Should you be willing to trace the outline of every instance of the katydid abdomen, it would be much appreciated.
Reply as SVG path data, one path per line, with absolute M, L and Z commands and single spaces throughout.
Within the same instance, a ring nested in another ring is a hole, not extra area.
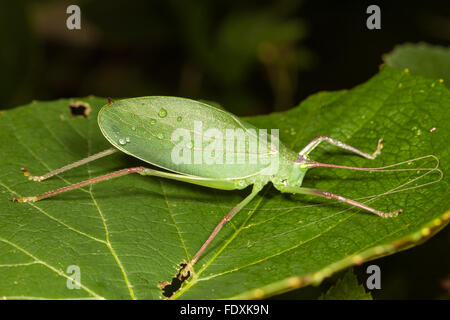
M 169 97 L 144 97 L 120 101 L 101 109 L 98 118 L 98 122 L 103 134 L 110 143 L 119 150 L 156 166 L 181 174 L 214 179 L 243 179 L 262 174 L 272 166 L 275 170 L 280 153 L 286 156 L 287 148 L 279 143 L 278 133 L 259 129 L 227 112 L 194 100 Z M 294 160 L 296 155 L 293 151 L 290 155 Z

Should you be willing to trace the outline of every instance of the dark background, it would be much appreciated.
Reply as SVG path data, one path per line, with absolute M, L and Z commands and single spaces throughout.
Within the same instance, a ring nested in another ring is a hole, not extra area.
M 27 103 L 33 99 L 39 100 L 93 94 L 100 96 L 123 97 L 150 95 L 174 95 L 216 101 L 238 115 L 262 114 L 291 108 L 311 94 L 323 90 L 335 90 L 350 88 L 367 80 L 377 72 L 383 55 L 400 43 L 425 41 L 434 44 L 448 45 L 450 38 L 450 6 L 448 1 L 363 1 L 263 0 L 255 2 L 215 0 L 179 1 L 118 0 L 110 1 L 31 1 L 1 1 L 0 11 L 1 69 L 0 90 L 1 109 Z M 366 26 L 366 9 L 369 4 L 378 4 L 381 8 L 382 30 L 368 30 Z M 82 15 L 81 30 L 67 30 L 66 25 L 66 9 L 69 4 L 79 4 Z
M 382 55 L 389 52 L 398 44 L 423 41 L 433 44 L 446 45 L 450 44 L 450 1 L 359 1 L 267 0 L 254 2 L 221 0 L 175 1 L 118 0 L 110 1 L 32 1 L 18 0 L 0 2 L 0 110 L 28 103 L 32 100 L 50 100 L 62 97 L 85 96 L 91 94 L 116 98 L 149 95 L 173 95 L 215 101 L 239 116 L 267 113 L 289 109 L 317 91 L 348 89 L 365 81 L 374 75 L 382 62 Z M 450 234 L 447 228 L 426 244 L 412 250 L 375 261 L 382 269 L 382 290 L 373 293 L 375 298 L 390 299 L 450 298 L 450 260 L 448 254 Z M 78 4 L 81 9 L 81 30 L 67 30 L 66 25 L 66 7 L 71 4 Z M 372 3 L 381 7 L 381 30 L 367 30 L 366 25 L 366 9 Z M 320 288 L 310 288 L 279 296 L 283 298 L 312 297 L 329 284 L 325 282 Z M 362 282 L 365 277 L 365 265 L 356 269 Z

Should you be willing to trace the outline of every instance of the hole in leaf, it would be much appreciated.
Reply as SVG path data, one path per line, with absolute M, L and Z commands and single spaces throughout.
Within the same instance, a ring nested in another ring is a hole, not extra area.
M 183 275 L 183 271 L 187 264 L 186 262 L 180 264 L 179 272 L 178 272 L 176 276 L 173 277 L 170 283 L 166 281 L 161 281 L 158 285 L 158 286 L 162 291 L 162 293 L 165 297 L 170 298 L 175 292 L 179 290 L 181 286 L 190 276 L 190 272 L 188 270 L 187 275 Z
M 82 116 L 86 118 L 87 118 L 91 111 L 91 108 L 89 104 L 81 101 L 77 101 L 77 102 L 72 103 L 69 105 L 70 111 L 70 115 L 73 117 L 77 117 Z

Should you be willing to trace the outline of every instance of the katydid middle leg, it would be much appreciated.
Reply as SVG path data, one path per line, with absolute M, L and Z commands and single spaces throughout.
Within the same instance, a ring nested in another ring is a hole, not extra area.
M 224 225 L 229 221 L 241 210 L 261 191 L 262 187 L 253 184 L 252 192 L 243 200 L 228 212 L 228 213 L 219 223 L 215 228 L 208 238 L 194 256 L 184 268 L 183 273 L 185 276 L 187 272 L 191 272 L 193 266 L 197 261 L 200 257 L 206 248 L 212 241 L 216 236 Z

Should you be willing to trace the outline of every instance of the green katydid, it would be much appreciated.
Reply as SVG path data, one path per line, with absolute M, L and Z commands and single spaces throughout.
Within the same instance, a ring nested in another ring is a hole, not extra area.
M 375 159 L 382 149 L 382 139 L 378 140 L 377 149 L 371 154 L 367 153 L 327 136 L 317 136 L 298 153 L 280 143 L 268 143 L 264 138 L 268 135 L 257 133 L 259 129 L 228 112 L 198 101 L 183 98 L 154 96 L 126 99 L 109 103 L 101 109 L 98 115 L 98 124 L 103 134 L 113 147 L 53 171 L 41 176 L 34 176 L 23 167 L 24 174 L 31 180 L 41 181 L 63 172 L 119 151 L 120 151 L 168 171 L 162 171 L 140 166 L 120 170 L 35 196 L 12 198 L 19 202 L 38 201 L 61 193 L 132 173 L 166 178 L 212 188 L 227 190 L 243 189 L 252 185 L 251 193 L 227 213 L 183 270 L 183 276 L 193 271 L 193 267 L 207 247 L 225 224 L 242 209 L 270 182 L 278 190 L 285 193 L 314 195 L 336 200 L 365 210 L 381 217 L 395 217 L 402 209 L 389 212 L 382 212 L 366 205 L 326 191 L 302 187 L 302 182 L 307 170 L 316 167 L 327 167 L 369 171 L 376 171 L 376 168 L 360 168 L 321 163 L 311 160 L 308 155 L 322 142 L 326 142 L 369 159 Z M 220 133 L 227 130 L 236 130 L 246 139 L 240 152 L 243 161 L 223 161 L 236 160 L 239 156 L 234 147 L 238 144 L 237 135 L 224 135 Z M 262 157 L 265 161 L 252 161 L 255 154 Z M 174 160 L 174 154 L 184 154 L 179 158 Z M 256 142 L 257 148 L 251 147 Z

